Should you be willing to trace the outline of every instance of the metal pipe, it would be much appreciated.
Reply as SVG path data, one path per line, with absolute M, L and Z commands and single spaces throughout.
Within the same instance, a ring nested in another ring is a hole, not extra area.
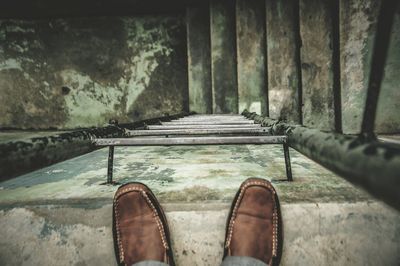
M 185 117 L 197 118 L 210 117 L 232 118 L 243 117 L 243 115 L 235 114 L 237 115 L 232 115 L 216 114 L 212 114 L 202 115 L 196 114 L 192 114 Z
M 220 122 L 229 121 L 248 121 L 250 120 L 243 117 L 233 118 L 216 118 L 210 117 L 198 118 L 184 117 L 186 118 L 181 118 L 177 120 L 171 120 L 174 121 L 222 121 Z
M 400 145 L 385 143 L 362 138 L 362 136 L 352 136 L 329 132 L 323 132 L 316 129 L 312 129 L 299 125 L 290 124 L 263 117 L 256 114 L 244 111 L 244 115 L 260 123 L 264 126 L 271 126 L 273 134 L 287 134 L 289 146 L 293 148 L 349 181 L 362 187 L 374 196 L 380 199 L 399 210 L 400 210 Z
M 191 114 L 190 117 L 243 117 L 243 115 L 239 114 Z
M 393 138 L 389 136 L 381 135 L 382 136 L 378 136 L 378 140 L 382 141 L 383 142 L 395 144 L 400 145 L 400 138 Z
M 285 162 L 286 173 L 288 181 L 293 181 L 291 166 L 291 164 L 289 152 L 289 147 L 287 143 L 283 143 L 283 147 Z
M 230 136 L 228 137 L 181 137 L 161 138 L 157 137 L 147 138 L 143 137 L 133 138 L 118 138 L 98 139 L 94 139 L 93 142 L 96 146 L 158 146 L 181 145 L 216 145 L 239 144 L 283 144 L 286 140 L 286 136 Z
M 143 136 L 174 135 L 198 135 L 221 134 L 270 134 L 270 129 L 266 127 L 254 128 L 248 128 L 233 128 L 211 129 L 181 129 L 173 130 L 175 129 L 157 130 L 127 130 L 126 133 L 129 136 Z
M 221 123 L 242 123 L 240 122 L 249 123 L 253 123 L 255 122 L 247 119 L 189 119 L 181 119 L 179 120 L 172 120 L 169 122 L 193 122 L 200 123 L 204 122 Z
M 113 169 L 114 151 L 114 146 L 109 146 L 108 164 L 107 175 L 107 184 L 112 184 L 113 182 Z
M 147 125 L 155 124 L 159 124 L 160 122 L 164 122 L 173 120 L 181 118 L 191 114 L 192 113 L 187 113 L 183 112 L 185 113 L 180 113 L 172 115 L 170 115 L 166 114 L 166 116 L 158 117 L 144 120 L 138 121 L 131 123 L 119 124 L 117 125 L 121 128 L 128 129 L 134 129 L 143 127 Z
M 179 118 L 181 119 L 197 119 L 201 120 L 202 119 L 224 119 L 228 120 L 243 119 L 243 120 L 247 119 L 243 116 L 213 116 L 209 115 L 211 116 L 189 116 Z
M 153 130 L 173 129 L 212 129 L 231 128 L 243 128 L 243 125 L 150 125 L 146 127 L 146 129 Z M 247 123 L 246 128 L 259 128 L 262 127 L 258 124 L 248 124 Z
M 246 120 L 244 121 L 176 121 L 166 122 L 162 122 L 162 125 L 241 125 L 245 126 L 248 124 L 254 124 L 254 121 L 250 120 Z

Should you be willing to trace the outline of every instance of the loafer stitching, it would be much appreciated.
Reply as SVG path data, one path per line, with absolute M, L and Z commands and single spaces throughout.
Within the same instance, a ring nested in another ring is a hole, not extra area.
M 227 239 L 226 240 L 225 248 L 229 248 L 232 237 L 233 232 L 233 228 L 234 226 L 238 208 L 243 196 L 244 192 L 248 187 L 256 185 L 264 187 L 270 190 L 273 194 L 274 195 L 276 194 L 275 190 L 270 183 L 266 182 L 258 181 L 250 181 L 243 184 L 240 190 L 240 193 L 235 204 L 229 224 L 228 235 Z M 277 255 L 277 246 L 278 225 L 278 217 L 277 208 L 274 196 L 273 198 L 274 204 L 273 217 L 272 221 L 273 225 L 273 241 L 272 253 L 272 257 L 276 257 Z
M 168 250 L 169 248 L 166 238 L 164 227 L 158 214 L 155 207 L 149 198 L 146 192 L 142 188 L 135 186 L 133 186 L 128 188 L 124 188 L 116 193 L 114 200 L 115 209 L 117 238 L 118 244 L 120 251 L 120 258 L 121 262 L 124 261 L 124 252 L 120 235 L 119 215 L 118 210 L 118 198 L 124 194 L 133 191 L 138 191 L 144 197 L 146 201 L 149 205 L 152 210 L 155 219 L 160 233 L 162 242 L 165 249 Z

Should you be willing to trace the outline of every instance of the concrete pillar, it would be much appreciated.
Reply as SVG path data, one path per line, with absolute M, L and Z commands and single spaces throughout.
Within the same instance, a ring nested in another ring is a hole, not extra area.
M 238 113 L 238 108 L 237 72 L 236 57 L 236 41 L 235 18 L 235 1 L 227 0 L 211 0 L 210 4 L 211 54 L 212 87 L 213 95 L 213 113 Z
M 382 84 L 380 96 L 379 95 L 377 114 L 375 124 L 375 131 L 381 133 L 400 133 L 400 60 L 400 4 L 398 4 L 398 8 L 395 17 L 392 29 L 388 55 L 385 68 L 385 75 Z
M 301 101 L 300 96 L 301 80 L 298 63 L 299 59 L 298 20 L 298 1 L 292 0 L 266 0 L 266 14 L 268 67 L 268 87 L 269 109 L 269 117 L 277 119 L 281 118 L 292 122 L 301 123 L 301 118 L 300 107 Z
M 373 47 L 373 43 L 376 27 L 377 16 L 379 12 L 379 0 L 369 0 L 361 2 L 357 0 L 341 0 L 340 5 L 340 38 L 341 68 L 342 122 L 343 133 L 348 134 L 355 134 L 360 132 L 366 98 L 369 75 L 369 68 Z
M 301 52 L 302 81 L 303 123 L 306 126 L 318 128 L 322 130 L 335 130 L 335 118 L 333 84 L 333 70 L 332 57 L 333 53 L 332 46 L 333 42 L 332 37 L 332 20 L 330 8 L 330 0 L 300 0 L 300 31 L 302 43 Z
M 187 34 L 188 58 L 188 71 L 189 93 L 189 109 L 198 113 L 212 113 L 212 99 L 211 76 L 211 60 L 210 37 L 210 23 L 209 6 L 208 2 L 206 4 L 197 6 L 188 6 L 186 12 Z
M 266 66 L 266 45 L 265 36 L 266 32 L 265 27 L 265 0 L 237 0 L 236 11 L 236 31 L 237 53 L 238 86 L 239 104 L 239 113 L 246 109 L 250 111 L 268 115 L 268 100 L 266 76 L 267 75 Z
M 355 0 L 341 0 L 340 4 L 341 66 L 341 82 L 343 132 L 349 134 L 356 134 L 360 132 L 366 98 L 373 49 L 376 30 L 376 26 L 380 7 L 380 0 L 359 1 Z M 400 133 L 400 117 L 399 113 L 400 107 L 400 92 L 398 84 L 400 83 L 400 16 L 398 11 L 392 29 L 391 41 L 385 68 L 385 75 L 382 83 L 381 92 L 379 97 L 377 113 L 375 124 L 375 132 L 380 133 Z

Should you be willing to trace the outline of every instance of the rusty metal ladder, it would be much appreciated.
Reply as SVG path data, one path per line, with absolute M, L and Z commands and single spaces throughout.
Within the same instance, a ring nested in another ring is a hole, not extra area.
M 269 127 L 264 127 L 241 115 L 226 114 L 210 115 L 199 115 L 195 114 L 172 120 L 165 122 L 159 121 L 159 125 L 146 125 L 140 129 L 130 130 L 126 130 L 126 138 L 116 138 L 94 139 L 93 142 L 96 146 L 109 146 L 107 180 L 106 184 L 114 184 L 113 175 L 114 146 L 164 146 L 187 145 L 224 145 L 233 144 L 237 145 L 244 144 L 282 144 L 284 153 L 287 181 L 293 181 L 292 175 L 289 148 L 287 142 L 287 137 L 283 135 L 277 136 L 271 135 L 271 131 Z

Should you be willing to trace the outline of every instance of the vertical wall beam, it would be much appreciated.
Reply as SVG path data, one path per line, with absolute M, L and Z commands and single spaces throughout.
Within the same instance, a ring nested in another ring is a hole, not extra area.
M 400 133 L 400 91 L 399 87 L 400 81 L 400 2 L 397 0 L 397 10 L 393 22 L 388 53 L 386 61 L 383 81 L 382 81 L 377 110 L 375 125 L 375 132 L 389 134 L 396 133 Z
M 194 112 L 207 114 L 212 113 L 212 99 L 211 76 L 211 60 L 210 37 L 210 24 L 209 5 L 207 0 L 205 4 L 199 4 L 195 6 L 188 6 L 186 12 L 187 39 L 188 59 L 188 72 L 189 94 L 189 109 Z
M 370 66 L 371 52 L 373 49 L 373 43 L 376 27 L 376 23 L 381 0 L 370 0 L 366 1 L 352 0 L 340 0 L 340 53 L 341 89 L 342 127 L 344 134 L 356 134 L 360 133 L 364 106 L 365 105 L 368 77 Z
M 341 76 L 340 65 L 340 33 L 339 10 L 339 0 L 331 0 L 331 9 L 330 7 L 331 12 L 332 22 L 332 58 L 333 80 L 333 85 L 334 105 L 335 127 L 335 132 L 342 133 L 342 127 L 341 104 L 341 85 L 340 80 Z
M 235 13 L 235 1 L 227 0 L 211 0 L 210 5 L 210 18 L 211 40 L 211 66 L 212 80 L 213 102 L 213 113 L 238 113 L 238 100 L 237 77 L 236 44 Z
M 236 31 L 237 53 L 238 86 L 239 106 L 239 113 L 246 109 L 252 112 L 262 113 L 264 115 L 268 115 L 268 104 L 266 60 L 266 50 L 265 7 L 265 0 L 236 0 Z
M 350 0 L 340 0 L 340 32 L 341 76 L 342 116 L 343 132 L 347 134 L 357 134 L 361 132 L 364 108 L 366 103 L 369 75 L 374 64 L 372 62 L 372 52 L 374 49 L 374 42 L 377 29 L 378 16 L 381 4 L 387 1 L 397 2 L 397 11 L 391 33 L 388 55 L 379 97 L 374 131 L 377 133 L 384 133 L 388 134 L 400 132 L 400 118 L 399 113 L 400 91 L 398 87 L 400 80 L 399 70 L 400 66 L 400 19 L 399 0 L 370 0 L 366 1 Z M 395 11 L 394 7 L 391 11 Z
M 389 45 L 391 30 L 393 23 L 395 13 L 397 9 L 398 0 L 385 0 L 382 1 L 378 19 L 377 30 L 375 37 L 374 47 L 372 57 L 366 101 L 364 111 L 361 131 L 365 134 L 373 134 L 375 122 L 377 106 L 382 82 L 384 74 L 386 58 L 387 56 Z
M 333 81 L 332 46 L 332 21 L 330 9 L 330 0 L 300 0 L 300 30 L 302 42 L 301 54 L 303 91 L 302 95 L 303 99 L 303 124 L 307 126 L 317 128 L 323 130 L 335 130 L 335 119 L 334 104 Z
M 301 51 L 302 43 L 300 31 L 300 5 L 299 1 L 295 0 L 295 10 L 294 8 L 295 15 L 294 13 L 295 20 L 296 46 L 296 52 L 295 54 L 298 80 L 298 96 L 297 94 L 298 102 L 298 108 L 299 124 L 303 125 L 303 87 L 301 67 Z
M 267 35 L 268 73 L 269 113 L 271 118 L 288 120 L 297 123 L 301 123 L 301 80 L 300 57 L 299 47 L 300 43 L 298 22 L 298 1 L 294 0 L 266 0 L 266 21 Z

